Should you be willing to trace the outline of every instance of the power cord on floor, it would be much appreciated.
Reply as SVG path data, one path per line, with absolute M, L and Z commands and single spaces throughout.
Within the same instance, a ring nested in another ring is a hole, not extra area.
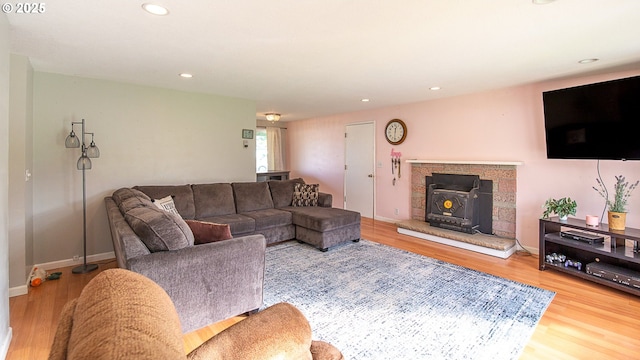
M 516 242 L 516 246 L 520 248 L 522 250 L 516 250 L 516 254 L 524 256 L 532 256 L 533 254 L 528 250 L 521 245 L 518 239 L 515 239 Z M 475 233 L 490 236 L 494 236 L 498 237 L 497 235 L 493 234 L 487 234 L 475 229 Z
M 533 254 L 527 249 L 521 245 L 518 239 L 515 239 L 516 241 L 517 246 L 521 247 L 519 251 L 517 248 L 516 253 L 517 255 L 528 256 L 532 256 Z

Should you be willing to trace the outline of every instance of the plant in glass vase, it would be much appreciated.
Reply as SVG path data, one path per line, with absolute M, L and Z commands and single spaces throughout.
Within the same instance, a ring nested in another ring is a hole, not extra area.
M 638 180 L 634 183 L 630 184 L 626 180 L 624 176 L 621 175 L 615 176 L 616 182 L 614 186 L 614 198 L 612 202 L 609 198 L 609 194 L 605 185 L 600 179 L 596 179 L 598 187 L 592 187 L 604 198 L 609 209 L 608 212 L 609 228 L 615 230 L 624 230 L 625 228 L 627 205 L 629 199 L 633 191 L 639 184 L 640 180 Z

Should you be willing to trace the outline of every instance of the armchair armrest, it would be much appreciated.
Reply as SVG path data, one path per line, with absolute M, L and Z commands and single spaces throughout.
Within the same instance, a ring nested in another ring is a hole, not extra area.
M 63 308 L 59 318 L 52 346 L 49 355 L 48 360 L 67 360 L 68 346 L 73 324 L 73 318 L 78 300 L 77 298 L 67 302 Z
M 187 332 L 262 307 L 266 241 L 263 235 L 251 235 L 223 241 L 192 246 L 178 250 L 153 253 L 129 259 L 129 269 L 146 276 L 158 284 L 166 291 L 173 302 L 179 315 L 183 332 Z
M 339 350 L 327 343 L 312 341 L 312 333 L 309 323 L 302 313 L 293 305 L 286 303 L 278 303 L 229 327 L 215 336 L 187 355 L 189 360 L 198 360 L 223 358 L 233 353 L 233 358 L 258 360 L 275 359 L 290 360 L 306 359 L 339 360 L 343 358 Z

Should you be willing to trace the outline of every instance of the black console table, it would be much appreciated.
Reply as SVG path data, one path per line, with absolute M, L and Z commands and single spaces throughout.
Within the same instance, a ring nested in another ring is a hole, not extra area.
M 587 226 L 584 220 L 572 218 L 561 222 L 556 216 L 551 219 L 539 219 L 539 270 L 551 269 L 591 281 L 639 296 L 640 296 L 640 285 L 628 285 L 586 273 L 587 264 L 597 262 L 606 266 L 627 273 L 637 273 L 640 281 L 640 253 L 637 252 L 640 241 L 640 229 L 630 228 L 628 227 L 624 230 L 609 230 L 607 224 L 602 224 L 597 227 Z M 559 232 L 573 230 L 610 237 L 610 241 L 593 244 L 561 236 Z M 575 266 L 565 266 L 565 263 L 558 261 L 549 262 L 545 257 L 554 253 L 563 255 L 574 263 L 581 262 L 580 270 Z

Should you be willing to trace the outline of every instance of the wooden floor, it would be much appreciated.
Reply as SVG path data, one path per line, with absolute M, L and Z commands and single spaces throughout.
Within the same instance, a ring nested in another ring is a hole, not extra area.
M 399 234 L 392 224 L 363 218 L 362 229 L 362 238 L 400 248 L 491 274 L 536 286 L 556 292 L 556 296 L 542 318 L 520 359 L 640 359 L 640 298 L 583 280 L 552 271 L 539 272 L 537 256 L 518 253 L 505 260 L 422 240 Z M 59 313 L 64 303 L 78 295 L 85 284 L 100 271 L 82 275 L 71 274 L 71 268 L 64 268 L 62 278 L 58 280 L 45 282 L 39 288 L 31 288 L 29 294 L 10 298 L 10 325 L 14 333 L 7 359 L 46 359 L 54 333 Z M 228 326 L 242 319 L 239 317 L 184 335 L 185 351 L 189 351 Z M 116 267 L 115 261 L 100 263 L 100 270 Z

